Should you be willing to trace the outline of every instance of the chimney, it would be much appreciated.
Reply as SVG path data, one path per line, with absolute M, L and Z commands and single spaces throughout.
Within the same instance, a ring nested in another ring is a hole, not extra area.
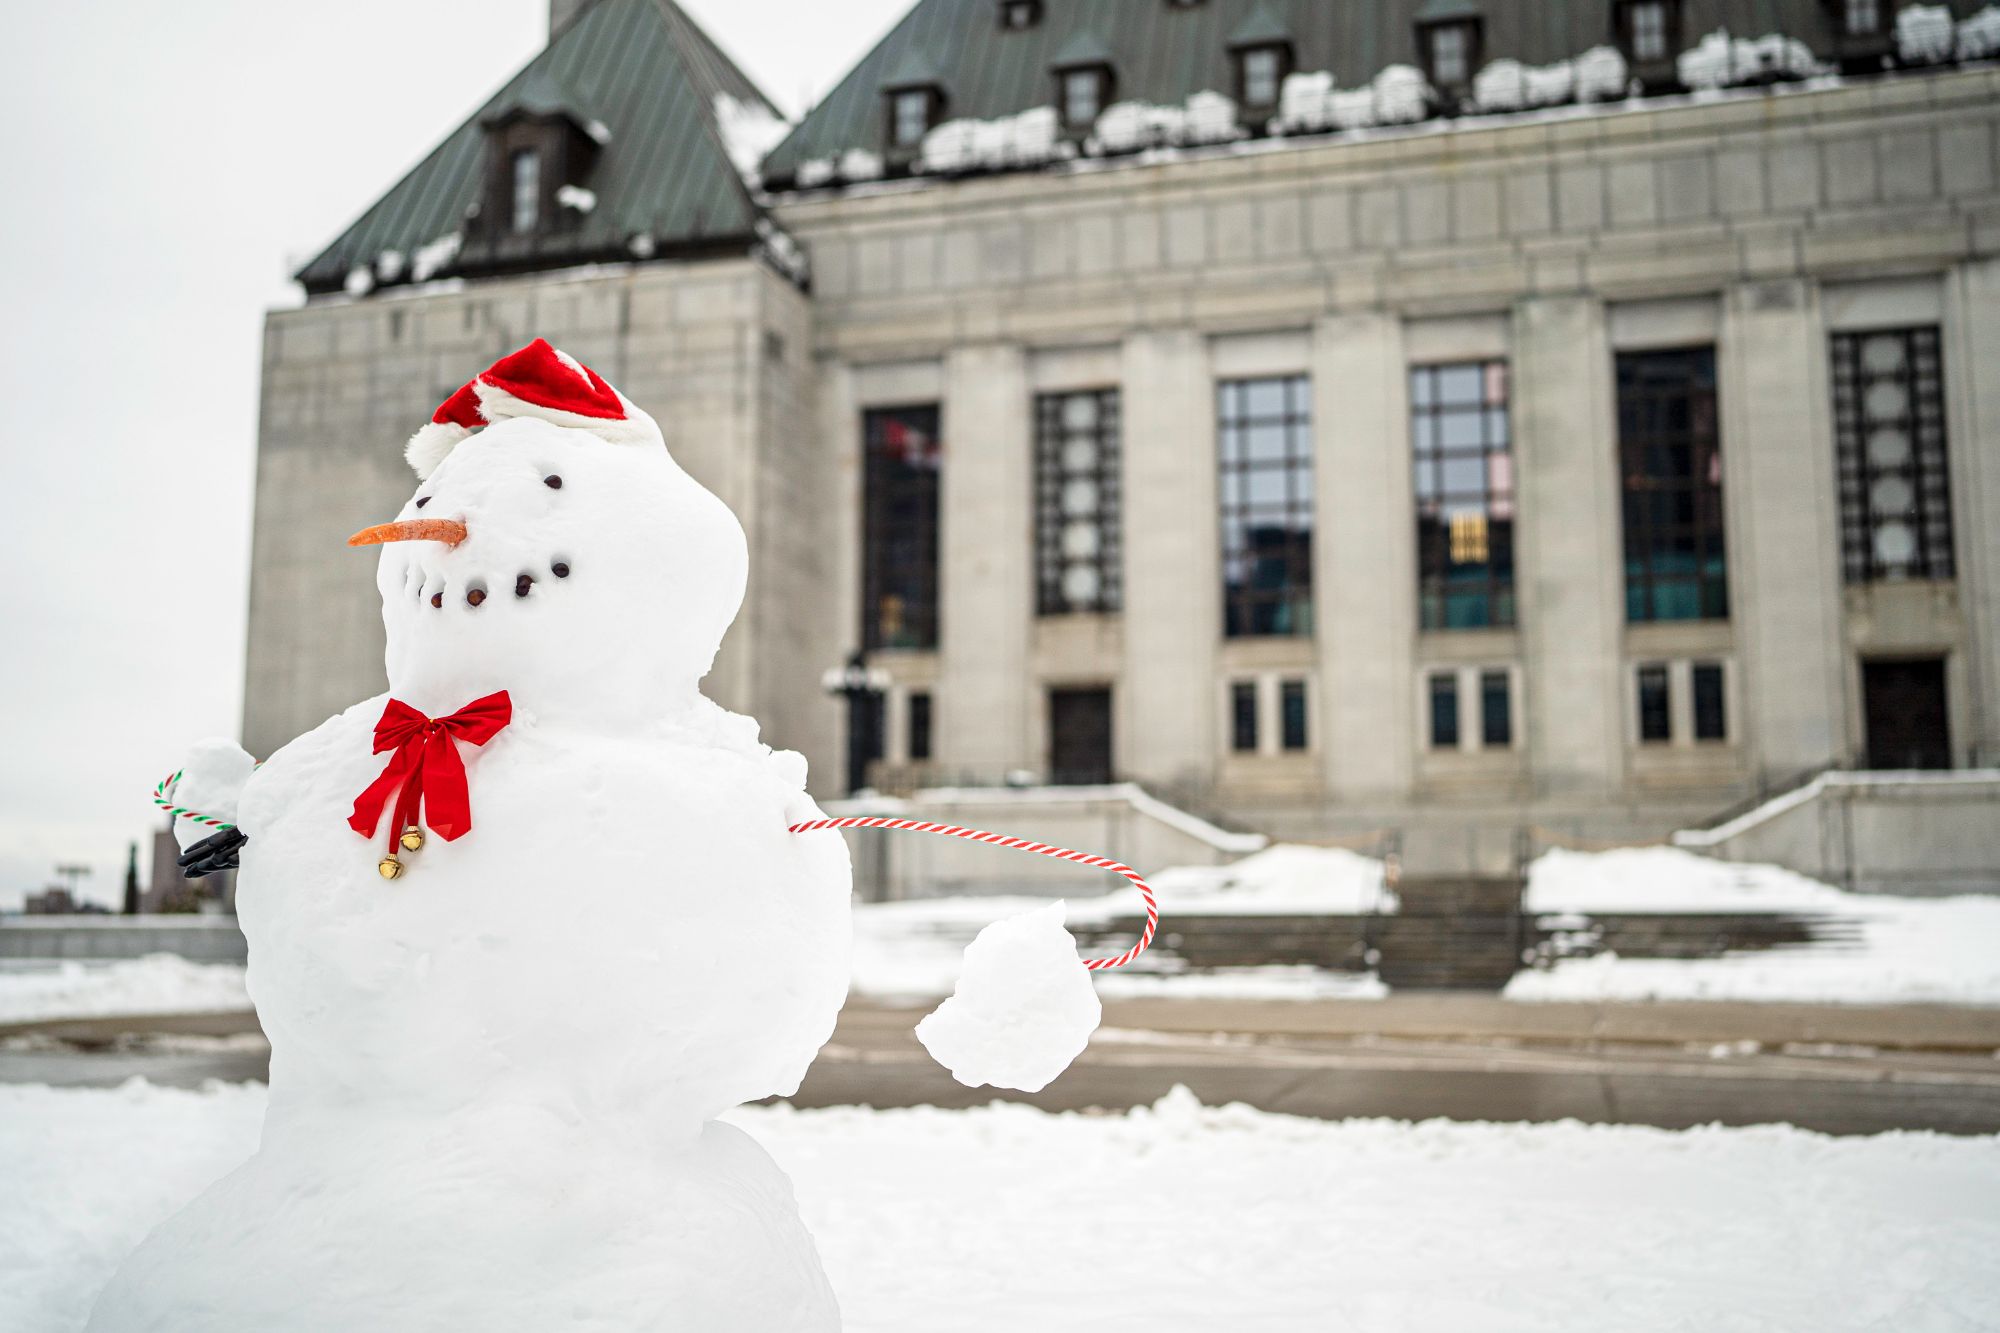
M 550 0 L 549 11 L 549 27 L 551 38 L 562 29 L 583 9 L 589 4 L 591 0 Z

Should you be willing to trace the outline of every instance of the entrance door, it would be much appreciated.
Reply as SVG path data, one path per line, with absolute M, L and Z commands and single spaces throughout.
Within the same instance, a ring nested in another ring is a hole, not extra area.
M 1049 765 L 1051 782 L 1068 785 L 1105 783 L 1112 780 L 1112 727 L 1111 690 L 1106 687 L 1052 689 L 1049 694 Z
M 1952 767 L 1946 704 L 1944 660 L 1934 658 L 1915 660 L 1865 661 L 1862 666 L 1868 766 L 1876 770 L 1941 769 Z

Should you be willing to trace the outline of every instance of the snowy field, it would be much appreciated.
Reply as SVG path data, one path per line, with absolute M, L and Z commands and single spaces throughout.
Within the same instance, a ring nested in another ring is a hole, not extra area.
M 1049 1330 L 1565 1330 L 1970 1330 L 1995 1328 L 2000 1308 L 2000 1141 L 1907 1134 L 1836 1140 L 1787 1128 L 1697 1130 L 1300 1120 L 1237 1107 L 1204 1108 L 1178 1089 L 1153 1108 L 1114 1116 L 1051 1115 L 1011 1104 L 970 1111 L 747 1108 L 733 1114 L 790 1172 L 853 1333 Z M 0 1089 L 0 1328 L 48 1333 L 78 1329 L 99 1283 L 148 1228 L 252 1150 L 263 1109 L 259 1086 L 164 1090 L 135 1082 L 117 1090 Z

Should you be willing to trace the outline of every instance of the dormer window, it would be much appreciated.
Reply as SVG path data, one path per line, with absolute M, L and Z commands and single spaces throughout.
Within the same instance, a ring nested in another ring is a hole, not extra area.
M 932 88 L 909 88 L 895 91 L 889 95 L 890 119 L 890 144 L 892 148 L 908 150 L 917 148 L 934 123 L 936 98 Z
M 1620 44 L 1630 62 L 1641 65 L 1664 63 L 1672 58 L 1679 43 L 1679 0 L 1624 0 L 1618 10 Z
M 1000 27 L 1007 31 L 1024 31 L 1032 28 L 1040 22 L 1043 8 L 1041 0 L 1002 0 L 1000 7 Z
M 1289 49 L 1279 45 L 1266 45 L 1240 49 L 1236 53 L 1238 96 L 1239 103 L 1246 108 L 1265 109 L 1275 107 L 1279 100 L 1284 79 L 1289 72 Z
M 539 229 L 541 214 L 541 153 L 532 147 L 514 150 L 509 160 L 510 180 L 510 230 L 516 234 L 530 234 Z
M 1843 33 L 1848 36 L 1872 36 L 1880 34 L 1883 29 L 1883 0 L 1841 0 L 1841 16 Z
M 1106 102 L 1106 89 L 1109 82 L 1109 71 L 1102 66 L 1062 70 L 1059 76 L 1061 118 L 1065 127 L 1074 130 L 1086 130 L 1094 124 Z
M 1480 53 L 1481 31 L 1478 20 L 1458 20 L 1427 25 L 1419 30 L 1419 41 L 1428 77 L 1433 86 L 1441 90 L 1460 91 L 1468 87 L 1478 66 Z

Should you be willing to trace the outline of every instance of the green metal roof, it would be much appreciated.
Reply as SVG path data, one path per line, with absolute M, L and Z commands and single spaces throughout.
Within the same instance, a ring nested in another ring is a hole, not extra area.
M 472 274 L 631 258 L 634 237 L 651 238 L 645 252 L 664 256 L 752 245 L 759 211 L 728 156 L 713 110 L 718 94 L 766 108 L 772 104 L 672 0 L 596 0 L 552 37 L 551 43 L 296 276 L 311 294 L 340 290 L 350 271 L 369 267 L 377 283 L 407 279 L 412 266 L 379 263 L 386 252 L 411 257 L 457 232 L 465 238 L 453 261 L 424 275 Z M 518 109 L 539 115 L 564 114 L 602 141 L 587 179 L 574 182 L 595 194 L 595 206 L 566 228 L 533 238 L 525 255 L 516 239 L 504 255 L 482 245 L 466 226 L 468 213 L 482 197 L 487 159 L 484 123 Z
M 1441 13 L 1435 0 L 1205 0 L 1182 6 L 1163 0 L 1046 0 L 1041 21 L 1024 30 L 1002 29 L 997 0 L 920 0 L 764 161 L 761 174 L 768 187 L 786 188 L 805 161 L 836 158 L 848 149 L 883 150 L 886 121 L 879 102 L 888 72 L 919 60 L 944 92 L 943 119 L 996 119 L 1049 104 L 1053 92 L 1048 73 L 1070 42 L 1094 35 L 1109 47 L 1120 99 L 1176 106 L 1202 90 L 1229 93 L 1236 86 L 1230 46 L 1266 28 L 1291 42 L 1296 70 L 1332 72 L 1340 88 L 1361 87 L 1390 64 L 1419 65 L 1417 23 Z M 1547 65 L 1615 41 L 1615 0 L 1488 0 L 1476 8 L 1483 23 L 1483 58 Z M 1779 33 L 1801 40 L 1824 59 L 1835 55 L 1837 7 L 1820 0 L 1682 0 L 1682 46 L 1690 47 L 1719 27 L 1741 38 Z M 1943 0 L 1957 17 L 1967 17 L 1988 0 Z

